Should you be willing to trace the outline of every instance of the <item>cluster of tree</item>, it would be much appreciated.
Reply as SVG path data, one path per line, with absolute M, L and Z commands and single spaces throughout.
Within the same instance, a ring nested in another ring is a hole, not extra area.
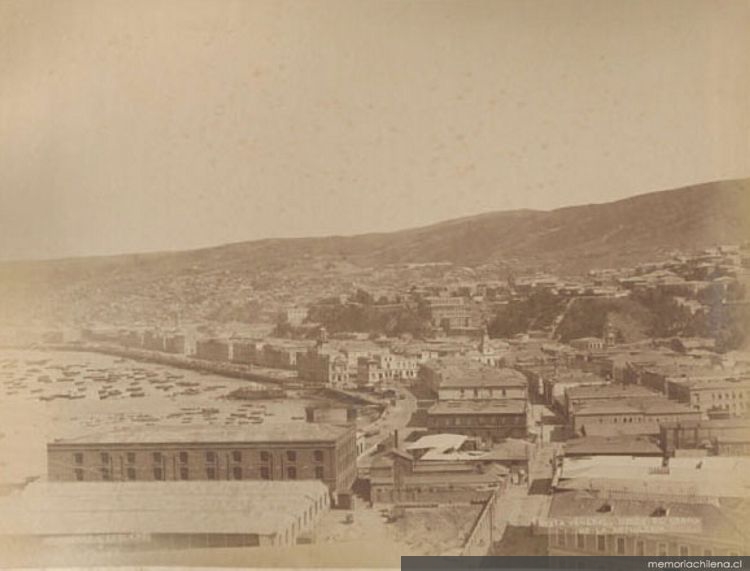
M 392 304 L 385 299 L 376 300 L 367 292 L 360 290 L 348 301 L 342 302 L 337 298 L 328 299 L 311 307 L 306 321 L 322 324 L 330 332 L 354 331 L 393 336 L 408 334 L 425 337 L 431 330 L 429 309 L 425 303 L 418 301 Z
M 633 295 L 633 300 L 649 311 L 649 321 L 648 333 L 651 337 L 660 338 L 678 336 L 696 336 L 694 329 L 694 317 L 690 309 L 683 305 L 679 304 L 673 296 L 657 290 L 650 290 Z
M 704 305 L 704 309 L 693 313 L 687 308 L 677 303 L 673 297 L 659 292 L 647 292 L 638 295 L 638 300 L 652 312 L 652 326 L 651 333 L 654 337 L 685 336 L 715 338 L 717 350 L 721 352 L 742 348 L 747 343 L 750 324 L 750 308 L 743 301 L 745 297 L 745 288 L 738 284 L 731 284 L 725 289 L 723 285 L 715 284 L 701 291 L 696 297 Z
M 631 323 L 639 325 L 645 330 L 649 327 L 650 315 L 649 311 L 637 302 L 627 299 L 587 299 L 573 300 L 557 330 L 558 337 L 564 342 L 583 337 L 602 337 L 607 320 L 613 315 L 625 315 Z M 616 342 L 622 342 L 626 340 L 621 331 L 616 330 Z
M 750 325 L 750 307 L 745 304 L 731 305 L 718 304 L 710 306 L 708 312 L 702 312 L 695 316 L 694 323 L 695 335 L 714 338 L 716 342 L 716 349 L 720 352 L 724 352 L 743 348 L 747 346 L 748 336 Z
M 549 327 L 558 315 L 563 311 L 565 300 L 558 296 L 546 291 L 533 292 L 529 297 L 519 300 L 513 300 L 499 309 L 488 325 L 488 333 L 494 337 L 508 337 L 531 330 Z

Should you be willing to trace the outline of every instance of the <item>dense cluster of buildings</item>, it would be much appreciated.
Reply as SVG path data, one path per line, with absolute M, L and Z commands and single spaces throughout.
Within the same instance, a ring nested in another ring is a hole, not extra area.
M 540 273 L 494 284 L 484 280 L 421 284 L 404 291 L 391 286 L 378 293 L 379 307 L 389 311 L 418 298 L 438 335 L 424 339 L 351 334 L 330 335 L 316 324 L 316 338 L 198 335 L 179 329 L 85 330 L 84 339 L 220 363 L 285 371 L 304 388 L 345 389 L 350 397 L 383 388 L 395 399 L 410 390 L 417 412 L 368 452 L 351 414 L 309 409 L 306 421 L 237 428 L 154 427 L 53 440 L 47 447 L 48 479 L 0 500 L 4 512 L 13 515 L 0 521 L 0 535 L 23 536 L 38 541 L 68 541 L 72 536 L 151 548 L 292 546 L 312 531 L 329 508 L 353 508 L 357 496 L 370 505 L 424 508 L 437 505 L 484 505 L 473 530 L 488 529 L 490 541 L 501 500 L 510 488 L 530 489 L 538 455 L 549 452 L 548 510 L 532 523 L 534 533 L 544 535 L 546 552 L 553 555 L 740 555 L 749 538 L 750 507 L 750 357 L 741 351 L 718 354 L 711 339 L 681 338 L 624 343 L 608 319 L 599 335 L 556 341 L 551 328 L 502 340 L 490 339 L 485 324 L 497 306 L 542 290 L 563 297 L 619 298 L 652 290 L 671 295 L 693 312 L 702 311 L 701 292 L 712 286 L 725 292 L 747 277 L 747 255 L 735 247 L 719 247 L 690 256 L 678 255 L 662 263 L 595 272 L 574 281 Z M 308 326 L 308 307 L 295 301 L 275 308 L 277 322 L 293 327 Z

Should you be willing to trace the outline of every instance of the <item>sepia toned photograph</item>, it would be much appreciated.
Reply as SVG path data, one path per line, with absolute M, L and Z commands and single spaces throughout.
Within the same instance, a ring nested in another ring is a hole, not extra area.
M 750 568 L 750 0 L 0 0 L 0 569 L 573 569 Z

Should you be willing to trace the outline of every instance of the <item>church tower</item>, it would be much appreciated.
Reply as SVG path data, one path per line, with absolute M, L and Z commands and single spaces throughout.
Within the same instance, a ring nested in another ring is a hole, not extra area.
M 606 347 L 612 347 L 616 345 L 617 337 L 617 332 L 608 317 L 604 325 L 603 336 Z
M 318 334 L 316 344 L 317 348 L 320 349 L 326 345 L 328 341 L 328 333 L 326 328 L 322 326 L 318 329 Z

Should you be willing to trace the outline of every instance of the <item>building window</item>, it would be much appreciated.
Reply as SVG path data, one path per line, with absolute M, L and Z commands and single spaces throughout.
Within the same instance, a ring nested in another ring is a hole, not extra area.
M 101 476 L 103 480 L 107 480 L 107 481 L 111 480 L 111 474 L 109 469 L 107 468 L 102 468 L 101 471 Z
M 128 481 L 129 480 L 135 480 L 136 478 L 136 472 L 135 468 L 130 467 L 132 468 L 128 468 L 126 473 Z
M 180 468 L 180 479 L 183 480 L 188 480 L 189 478 L 189 471 L 187 467 L 184 466 Z
M 179 461 L 184 464 L 188 462 L 188 453 L 184 451 L 179 453 Z
M 316 466 L 315 469 L 315 478 L 318 479 L 323 479 L 324 477 L 324 468 L 321 466 Z
M 266 451 L 261 451 L 260 456 L 261 461 L 264 462 L 269 462 L 270 458 L 270 454 Z
M 689 550 L 688 546 L 684 545 L 680 545 L 679 548 L 679 555 L 682 556 L 688 556 L 689 554 Z
M 645 544 L 643 540 L 640 540 L 636 541 L 636 555 L 639 556 L 644 556 L 645 554 Z
M 216 478 L 216 469 L 213 467 L 207 467 L 206 472 L 207 479 L 211 480 L 215 480 Z
M 106 464 L 108 464 L 110 459 L 109 453 L 105 452 L 100 453 L 101 463 Z
M 313 456 L 314 454 L 314 460 L 317 462 L 322 462 L 324 457 L 323 452 L 322 450 L 315 450 Z
M 161 452 L 154 452 L 153 455 L 153 461 L 156 463 L 161 463 L 162 461 L 162 456 Z
M 288 461 L 292 462 L 296 461 L 296 452 L 294 451 L 287 451 L 286 456 Z
M 288 467 L 287 470 L 287 477 L 288 479 L 293 480 L 297 478 L 297 471 L 295 467 Z
M 235 462 L 241 462 L 242 458 L 242 454 L 241 451 L 233 451 L 232 454 L 232 460 Z
M 261 467 L 260 473 L 261 475 L 261 479 L 265 480 L 269 480 L 270 478 L 270 472 L 268 467 Z
M 597 550 L 603 553 L 606 549 L 606 537 L 602 535 L 597 535 Z
M 232 471 L 233 477 L 236 480 L 242 480 L 242 468 L 239 466 L 234 466 Z
M 576 536 L 576 547 L 581 550 L 585 548 L 585 535 L 581 534 L 582 533 L 577 533 Z
M 81 453 L 75 453 L 74 456 L 74 460 L 76 464 L 83 464 L 83 454 Z
M 128 452 L 126 456 L 127 458 L 127 463 L 131 464 L 135 463 L 135 453 L 131 452 Z
M 164 480 L 164 476 L 162 468 L 158 467 L 154 468 L 153 472 L 155 481 L 156 480 Z
M 625 553 L 625 538 L 621 537 L 618 537 L 616 543 L 616 550 L 618 555 L 624 555 Z
M 557 531 L 557 542 L 558 546 L 564 547 L 565 545 L 565 532 L 562 528 L 558 528 Z
M 661 556 L 666 556 L 667 554 L 667 547 L 666 543 L 659 543 L 658 546 L 658 555 Z
M 82 469 L 78 468 L 79 469 L 75 469 L 75 477 L 77 481 L 83 481 L 84 477 L 84 473 Z
M 205 455 L 206 459 L 206 462 L 212 463 L 216 461 L 216 456 L 215 452 L 211 451 L 207 451 Z

